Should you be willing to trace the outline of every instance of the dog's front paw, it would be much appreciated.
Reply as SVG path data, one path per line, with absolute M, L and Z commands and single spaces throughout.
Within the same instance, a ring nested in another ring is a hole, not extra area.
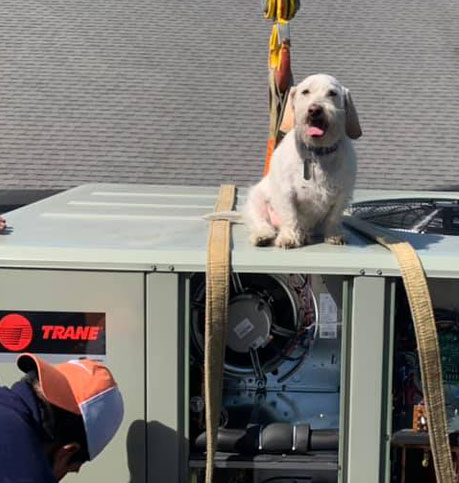
M 272 226 L 268 226 L 256 231 L 250 234 L 250 242 L 255 246 L 264 246 L 269 245 L 276 236 L 276 231 Z
M 275 245 L 280 248 L 286 248 L 284 249 L 295 248 L 301 246 L 303 237 L 300 232 L 294 230 L 289 228 L 281 229 L 275 241 Z
M 345 243 L 345 238 L 343 234 L 342 233 L 338 233 L 336 234 L 330 235 L 325 238 L 326 243 L 332 244 L 335 245 L 344 245 Z

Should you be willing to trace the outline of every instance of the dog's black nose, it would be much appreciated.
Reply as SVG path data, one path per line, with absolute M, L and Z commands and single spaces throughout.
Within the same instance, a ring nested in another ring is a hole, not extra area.
M 308 111 L 308 115 L 309 114 L 311 118 L 316 118 L 323 114 L 323 109 L 321 106 L 314 104 L 313 104 L 309 107 Z

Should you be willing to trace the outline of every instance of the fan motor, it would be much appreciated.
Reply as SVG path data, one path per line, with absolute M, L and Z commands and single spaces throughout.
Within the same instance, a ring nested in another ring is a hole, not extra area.
M 224 372 L 241 375 L 253 373 L 253 366 L 250 355 L 251 350 L 257 350 L 260 363 L 266 371 L 273 371 L 285 357 L 285 351 L 304 323 L 304 303 L 301 299 L 301 294 L 305 289 L 309 290 L 305 276 L 296 275 L 294 284 L 289 276 L 258 274 L 233 274 L 230 289 L 230 297 L 228 309 L 228 321 Z M 204 354 L 205 298 L 205 274 L 197 273 L 191 278 L 191 341 L 200 354 Z

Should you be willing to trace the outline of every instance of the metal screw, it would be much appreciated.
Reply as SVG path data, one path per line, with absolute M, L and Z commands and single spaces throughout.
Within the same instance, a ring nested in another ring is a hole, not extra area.
M 191 398 L 190 403 L 190 410 L 195 413 L 203 412 L 204 408 L 204 400 L 199 396 L 195 396 Z
M 424 451 L 423 459 L 422 461 L 422 465 L 425 469 L 426 468 L 429 466 L 430 456 L 428 451 Z
M 151 270 L 154 272 L 158 271 L 157 270 L 157 266 L 156 265 L 152 265 Z
M 378 276 L 381 276 L 382 274 L 382 270 L 380 269 L 379 268 L 376 272 Z
M 169 270 L 173 272 L 174 270 L 175 272 L 175 266 L 171 265 L 167 268 L 169 268 Z
M 360 271 L 360 275 L 365 275 L 365 269 L 362 268 Z

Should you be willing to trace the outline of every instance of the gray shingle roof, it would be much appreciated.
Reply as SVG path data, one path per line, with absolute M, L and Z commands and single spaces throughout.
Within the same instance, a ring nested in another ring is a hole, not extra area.
M 148 0 L 2 0 L 0 7 L 0 189 L 61 189 L 92 181 L 217 185 L 225 180 L 244 185 L 257 179 L 262 171 L 268 122 L 266 58 L 270 24 L 263 19 L 258 1 Z M 357 143 L 359 162 L 358 187 L 371 188 L 459 189 L 459 82 L 459 3 L 455 0 L 384 0 L 303 0 L 300 12 L 292 23 L 293 67 L 297 81 L 309 73 L 326 72 L 337 76 L 352 91 L 365 133 Z

